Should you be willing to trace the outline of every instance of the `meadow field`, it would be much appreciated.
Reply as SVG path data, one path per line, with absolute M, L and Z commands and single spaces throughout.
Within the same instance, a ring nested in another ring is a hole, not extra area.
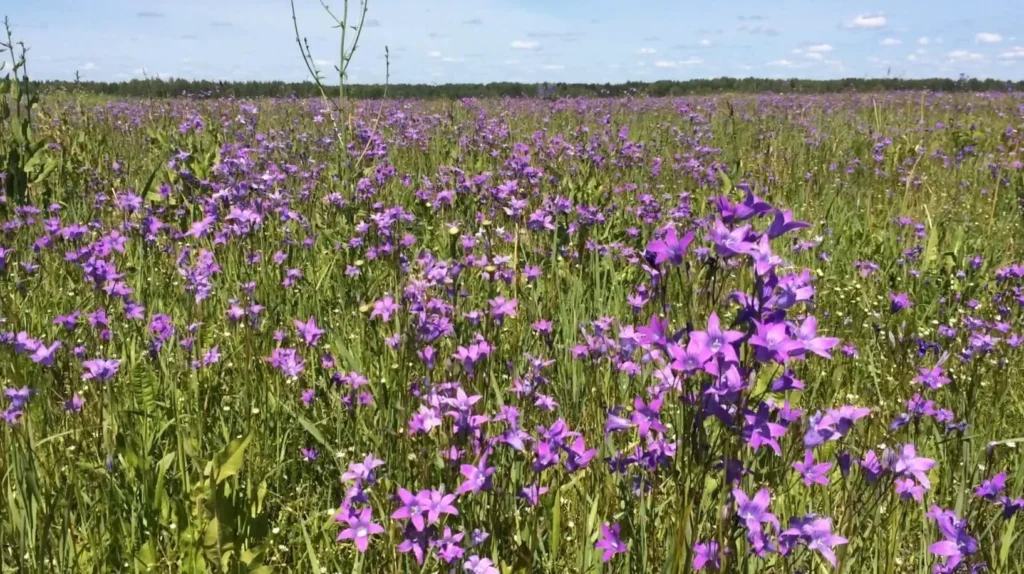
M 917 94 L 751 95 L 675 98 L 348 101 L 340 113 L 323 100 L 191 99 L 112 101 L 57 95 L 44 99 L 21 124 L 11 108 L 0 128 L 0 156 L 8 163 L 0 226 L 0 572 L 673 573 L 677 572 L 818 573 L 1023 572 L 1024 473 L 1024 94 Z

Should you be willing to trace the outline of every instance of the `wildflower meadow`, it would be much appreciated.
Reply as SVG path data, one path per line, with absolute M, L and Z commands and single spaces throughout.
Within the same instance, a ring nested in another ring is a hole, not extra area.
M 1017 93 L 755 95 L 661 98 L 346 101 L 342 109 L 318 99 L 183 98 L 119 101 L 63 93 L 29 97 L 9 80 L 0 113 L 0 407 L 0 572 L 471 572 L 1007 573 L 1024 571 L 1019 513 L 1024 506 L 1024 191 L 1024 97 Z

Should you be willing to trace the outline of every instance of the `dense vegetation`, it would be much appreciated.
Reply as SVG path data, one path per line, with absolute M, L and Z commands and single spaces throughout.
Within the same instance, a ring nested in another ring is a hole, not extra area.
M 55 94 L 36 103 L 24 82 L 1 111 L 0 305 L 0 568 L 4 572 L 644 572 L 978 572 L 1016 572 L 1024 559 L 1017 514 L 1024 505 L 1024 398 L 1023 99 L 1018 93 L 794 95 L 351 102 L 338 109 L 317 99 L 187 99 L 104 101 Z
M 506 82 L 482 84 L 430 84 L 352 85 L 346 86 L 349 96 L 357 99 L 394 98 L 438 99 L 518 97 L 619 97 L 642 95 L 656 97 L 734 93 L 792 93 L 815 94 L 850 92 L 920 91 L 965 92 L 1024 90 L 1024 83 L 962 77 L 956 80 L 947 78 L 913 79 L 885 78 L 851 78 L 832 80 L 745 78 L 721 78 L 678 81 L 632 82 L 614 84 L 545 83 L 529 84 Z M 37 84 L 42 91 L 71 90 L 125 98 L 161 98 L 187 95 L 203 97 L 292 97 L 307 98 L 320 96 L 319 88 L 313 82 L 291 83 L 278 81 L 270 82 L 235 82 L 154 78 L 124 82 L 94 82 L 48 81 Z M 337 87 L 326 86 L 328 93 L 335 94 Z

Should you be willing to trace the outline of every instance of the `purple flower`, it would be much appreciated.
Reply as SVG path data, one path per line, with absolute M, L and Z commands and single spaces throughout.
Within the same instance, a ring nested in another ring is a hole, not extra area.
M 564 449 L 567 455 L 564 464 L 566 471 L 572 473 L 587 466 L 592 459 L 597 454 L 597 449 L 586 449 L 583 436 L 577 436 L 571 446 Z
M 750 243 L 746 241 L 750 228 L 749 224 L 732 230 L 728 229 L 721 220 L 717 220 L 712 230 L 710 231 L 709 236 L 715 244 L 716 251 L 719 256 L 726 258 L 736 255 L 749 247 Z
M 389 322 L 393 314 L 399 307 L 391 296 L 387 295 L 382 299 L 377 301 L 373 304 L 373 308 L 370 315 L 371 319 L 378 317 L 380 317 L 382 321 Z
M 72 331 L 77 327 L 79 319 L 81 315 L 81 311 L 75 311 L 68 315 L 56 317 L 53 321 L 53 324 L 63 326 L 68 331 Z
M 391 518 L 396 520 L 403 519 L 408 519 L 417 531 L 423 531 L 426 525 L 424 519 L 424 515 L 426 511 L 426 506 L 420 496 L 413 494 L 404 488 L 398 487 L 397 495 L 401 503 L 399 509 L 392 513 Z
M 301 395 L 301 400 L 306 407 L 310 407 L 315 399 L 315 390 L 311 388 L 303 391 Z
M 829 351 L 839 343 L 839 339 L 830 337 L 817 337 L 817 319 L 813 316 L 808 316 L 800 326 L 792 326 L 792 331 L 795 338 L 801 343 L 802 348 L 799 352 L 794 354 L 803 354 L 804 351 L 808 351 L 824 358 L 831 359 Z
M 108 381 L 116 375 L 120 366 L 120 362 L 113 359 L 93 359 L 82 362 L 82 366 L 86 369 L 81 378 L 84 381 L 95 380 L 98 382 L 103 382 Z
M 880 477 L 884 470 L 876 454 L 873 450 L 869 450 L 864 456 L 859 464 L 865 472 L 865 476 L 869 483 L 873 483 Z
M 445 527 L 443 534 L 440 539 L 433 543 L 435 547 L 439 548 L 438 556 L 447 563 L 450 564 L 459 559 L 464 555 L 464 551 L 459 544 L 465 534 L 461 532 L 454 534 L 449 527 Z
M 774 218 L 767 232 L 769 238 L 774 239 L 788 232 L 796 230 L 810 227 L 810 223 L 792 220 L 792 211 L 776 209 L 774 213 Z
M 936 571 L 946 573 L 955 572 L 959 564 L 963 561 L 964 557 L 975 553 L 978 549 L 978 542 L 967 533 L 965 520 L 959 519 L 953 511 L 944 510 L 937 506 L 932 506 L 926 516 L 936 522 L 943 539 L 930 545 L 928 551 L 944 559 L 944 563 Z
M 670 228 L 665 234 L 663 239 L 651 241 L 647 246 L 647 252 L 654 256 L 653 261 L 654 265 L 660 265 L 667 261 L 672 265 L 678 266 L 682 264 L 683 258 L 689 245 L 693 242 L 694 236 L 692 231 L 680 237 L 674 228 Z
M 810 550 L 819 552 L 833 567 L 837 567 L 837 561 L 833 547 L 848 543 L 848 539 L 832 534 L 831 519 L 812 516 L 793 519 L 790 528 L 781 533 L 780 538 L 784 549 L 789 549 L 797 542 L 803 542 Z
M 66 401 L 64 407 L 66 411 L 70 413 L 77 413 L 81 411 L 86 401 L 78 393 L 74 393 L 70 399 Z
M 755 350 L 756 359 L 761 362 L 774 361 L 781 364 L 787 362 L 791 356 L 798 355 L 803 351 L 803 345 L 798 341 L 791 339 L 787 333 L 786 325 L 782 323 L 767 323 L 754 320 L 757 330 L 755 335 L 750 338 L 749 342 Z
M 733 345 L 743 337 L 743 333 L 736 331 L 722 331 L 718 314 L 713 312 L 708 319 L 707 331 L 695 331 L 690 334 L 690 344 L 687 349 L 687 354 L 694 354 L 700 358 L 706 354 L 710 356 L 719 356 L 728 362 L 733 363 L 739 362 Z M 692 344 L 693 350 L 689 349 Z
M 304 461 L 310 462 L 315 461 L 318 457 L 318 453 L 316 449 L 312 448 L 304 448 L 299 449 Z
M 717 541 L 711 540 L 706 542 L 698 542 L 694 544 L 693 549 L 694 553 L 693 562 L 693 571 L 700 571 L 706 568 L 713 570 L 717 570 L 721 567 L 719 552 L 719 545 Z
M 376 479 L 374 470 L 384 464 L 383 460 L 376 458 L 374 454 L 370 453 L 365 456 L 363 461 L 359 462 L 350 463 L 347 471 L 341 476 L 341 480 L 346 481 L 355 481 L 359 483 L 373 484 Z
M 56 341 L 49 346 L 47 346 L 41 342 L 29 358 L 36 363 L 45 366 L 52 366 L 54 362 L 56 352 L 61 346 L 61 341 Z
M 367 549 L 369 541 L 369 536 L 383 533 L 384 529 L 379 525 L 372 522 L 372 509 L 368 507 L 363 509 L 358 516 L 352 515 L 343 517 L 344 522 L 348 523 L 348 528 L 343 529 L 337 536 L 337 541 L 348 540 L 353 540 L 356 547 L 360 553 L 364 553 Z
M 445 494 L 443 488 L 420 493 L 418 496 L 427 514 L 427 523 L 432 525 L 438 522 L 442 514 L 456 515 L 460 514 L 453 504 L 456 498 L 456 494 Z
M 890 293 L 889 295 L 891 312 L 895 314 L 903 310 L 913 306 L 913 302 L 909 299 L 909 295 L 905 293 Z
M 767 235 L 762 235 L 760 239 L 754 243 L 748 243 L 742 248 L 736 249 L 752 257 L 755 265 L 755 273 L 759 276 L 765 276 L 772 270 L 782 263 L 782 259 L 773 253 Z
M 518 303 L 516 299 L 508 300 L 501 295 L 489 301 L 491 313 L 495 320 L 501 323 L 505 317 L 516 317 Z
M 523 488 L 520 493 L 519 496 L 528 502 L 531 506 L 535 507 L 539 505 L 539 500 L 541 496 L 548 492 L 548 488 L 539 486 L 539 484 L 535 483 Z
M 932 459 L 917 456 L 916 449 L 913 444 L 906 444 L 902 448 L 892 467 L 894 473 L 914 478 L 925 490 L 929 489 L 931 485 L 927 474 L 929 470 L 935 466 L 936 462 Z
M 418 530 L 410 524 L 403 530 L 403 540 L 397 547 L 398 553 L 405 553 L 412 552 L 418 564 L 422 565 L 437 530 L 433 527 L 429 527 L 423 530 Z
M 483 455 L 477 465 L 461 465 L 460 472 L 466 479 L 457 489 L 456 494 L 462 495 L 468 492 L 478 493 L 482 490 L 489 490 L 491 486 L 491 477 L 495 471 L 495 467 L 487 467 L 487 456 Z
M 294 320 L 294 325 L 300 336 L 307 346 L 315 346 L 325 331 L 318 328 L 314 317 L 311 316 L 306 323 L 299 320 Z
M 5 394 L 10 401 L 9 409 L 13 410 L 22 411 L 27 404 L 30 398 L 35 394 L 35 390 L 26 386 L 18 389 L 9 388 L 5 389 Z
M 500 574 L 500 571 L 495 567 L 490 559 L 486 558 L 482 558 L 477 555 L 472 555 L 465 561 L 463 569 L 471 574 Z
M 627 552 L 628 548 L 626 544 L 619 538 L 620 527 L 618 523 L 611 525 L 604 523 L 601 528 L 601 535 L 595 544 L 595 548 L 604 551 L 602 557 L 602 562 L 608 562 L 617 554 Z
M 818 412 L 810 418 L 810 424 L 804 439 L 805 448 L 813 448 L 825 443 L 838 440 L 846 435 L 852 428 L 854 422 L 869 415 L 871 411 L 865 407 L 857 407 L 850 405 L 845 405 L 835 409 L 831 409 L 824 414 Z
M 991 501 L 995 501 L 1000 494 L 1005 490 L 1007 474 L 1003 472 L 983 481 L 982 484 L 977 487 L 974 492 L 977 497 Z
M 812 484 L 829 485 L 829 480 L 827 473 L 832 469 L 832 463 L 823 463 L 815 464 L 813 452 L 806 449 L 803 462 L 797 462 L 792 465 L 795 470 L 801 474 L 805 485 L 810 487 Z
M 753 498 L 749 498 L 742 490 L 735 488 L 732 493 L 737 505 L 737 517 L 743 521 L 748 530 L 755 532 L 761 532 L 761 523 L 769 523 L 775 526 L 777 531 L 779 528 L 779 523 L 775 515 L 767 511 L 771 500 L 770 490 L 764 488 L 760 489 Z
M 304 360 L 300 357 L 295 349 L 278 347 L 273 350 L 270 357 L 264 359 L 274 367 L 280 370 L 286 377 L 296 377 L 303 372 L 305 364 Z
M 776 455 L 781 456 L 781 447 L 777 439 L 783 436 L 786 432 L 786 427 L 770 420 L 771 411 L 766 403 L 760 403 L 756 412 L 747 412 L 744 416 L 745 423 L 743 430 L 743 436 L 748 445 L 756 451 L 763 446 L 768 446 L 774 451 Z
M 936 366 L 929 368 L 922 367 L 918 369 L 919 375 L 912 380 L 912 382 L 922 384 L 935 391 L 951 381 L 945 374 L 945 370 L 939 365 Z

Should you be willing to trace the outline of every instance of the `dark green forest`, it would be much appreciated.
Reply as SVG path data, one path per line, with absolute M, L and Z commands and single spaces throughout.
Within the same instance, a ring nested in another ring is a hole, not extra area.
M 482 84 L 436 84 L 346 85 L 346 96 L 357 99 L 400 98 L 441 99 L 515 97 L 619 97 L 631 95 L 666 96 L 698 95 L 721 93 L 804 93 L 877 92 L 926 90 L 946 92 L 1015 91 L 1024 90 L 1024 81 L 1013 82 L 991 79 L 983 80 L 962 76 L 958 79 L 943 78 L 921 79 L 873 78 L 853 78 L 829 80 L 743 78 L 721 78 L 678 81 L 630 82 L 615 84 L 571 83 L 530 84 L 505 82 Z M 46 81 L 34 83 L 42 92 L 66 90 L 129 98 L 206 97 L 291 97 L 306 98 L 320 95 L 319 88 L 313 82 L 291 83 L 278 81 L 262 82 L 255 81 L 237 82 L 175 79 L 134 80 L 123 82 L 98 82 Z M 337 94 L 337 87 L 324 86 L 328 94 Z

